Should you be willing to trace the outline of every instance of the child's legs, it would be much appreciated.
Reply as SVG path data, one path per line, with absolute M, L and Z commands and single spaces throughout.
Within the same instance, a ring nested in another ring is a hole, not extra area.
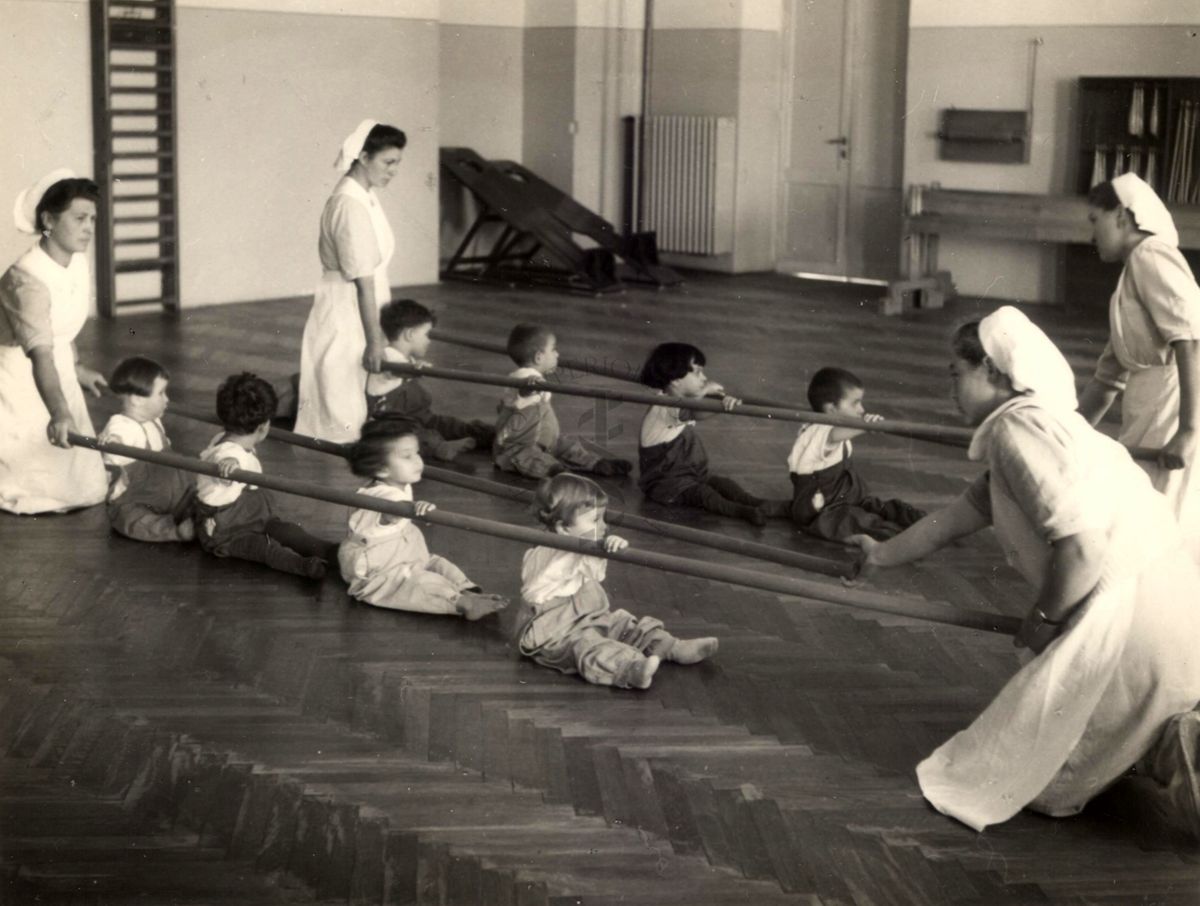
M 444 437 L 441 433 L 431 428 L 421 427 L 416 432 L 422 456 L 426 456 L 442 460 L 451 459 L 459 452 L 458 448 L 448 442 L 451 438 Z
M 265 534 L 272 540 L 304 557 L 315 557 L 323 559 L 336 559 L 337 544 L 316 537 L 310 534 L 298 524 L 286 521 L 273 516 L 265 525 Z
M 571 647 L 578 673 L 587 681 L 597 685 L 630 688 L 629 675 L 634 667 L 645 660 L 646 656 L 637 648 L 606 636 L 590 626 L 571 640 Z
M 112 529 L 125 537 L 144 542 L 177 542 L 181 540 L 178 529 L 178 522 L 173 514 L 160 512 L 143 503 L 135 501 L 126 503 L 119 498 L 107 504 L 107 514 Z
M 702 484 L 697 484 L 681 493 L 675 502 L 690 506 L 697 507 L 716 514 L 743 518 L 751 507 L 731 501 L 706 482 Z
M 859 504 L 865 511 L 876 515 L 903 528 L 911 526 L 925 516 L 925 512 L 899 499 L 882 500 L 875 497 L 864 497 Z
M 263 564 L 277 571 L 303 576 L 308 575 L 304 556 L 264 534 L 245 534 L 230 539 L 210 549 L 211 553 L 221 557 L 229 557 Z
M 497 458 L 497 464 L 509 471 L 514 471 L 526 477 L 539 480 L 565 470 L 564 464 L 538 445 L 527 445 L 507 452 L 502 459 Z
M 747 492 L 735 480 L 722 476 L 710 475 L 707 480 L 707 485 L 729 501 L 747 506 L 760 506 L 766 501 Z
M 610 638 L 632 647 L 646 655 L 656 655 L 664 658 L 676 642 L 676 638 L 664 628 L 662 621 L 652 617 L 637 617 L 622 609 L 608 613 L 606 636 Z
M 852 535 L 865 534 L 877 540 L 887 540 L 899 533 L 900 527 L 877 514 L 868 511 L 860 506 L 838 505 L 825 508 L 814 520 L 804 527 L 805 531 L 818 537 L 833 541 L 844 541 Z
M 389 609 L 444 615 L 454 615 L 458 613 L 456 605 L 461 591 L 455 582 L 441 573 L 425 569 L 416 569 L 398 586 L 383 595 L 375 596 L 368 603 Z
M 425 567 L 428 571 L 436 574 L 446 579 L 458 590 L 475 587 L 476 583 L 471 580 L 453 563 L 438 555 L 431 555 Z
M 475 439 L 479 448 L 490 448 L 495 441 L 495 428 L 481 421 L 475 420 L 468 422 L 448 415 L 431 414 L 424 422 L 425 427 L 434 431 L 447 440 L 457 440 L 469 437 Z
M 577 438 L 560 436 L 555 443 L 553 449 L 554 456 L 566 465 L 574 469 L 586 470 L 591 471 L 603 457 L 597 453 L 589 449 Z

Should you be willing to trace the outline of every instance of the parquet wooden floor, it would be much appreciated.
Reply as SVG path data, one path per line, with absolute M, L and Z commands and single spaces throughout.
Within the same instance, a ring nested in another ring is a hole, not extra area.
M 119 805 L 129 822 L 102 843 L 84 826 L 62 828 L 60 856 L 31 845 L 6 814 L 0 833 L 0 892 L 78 903 L 135 901 L 101 851 L 120 847 L 121 833 L 159 833 L 161 851 L 194 844 L 199 854 L 178 861 L 179 902 L 194 888 L 235 903 L 214 878 L 269 884 L 270 896 L 375 903 L 813 903 L 1200 903 L 1199 851 L 1171 835 L 1121 786 L 1069 821 L 1024 815 L 979 836 L 926 807 L 913 780 L 914 764 L 978 712 L 1020 662 L 1006 637 L 861 612 L 612 564 L 606 588 L 617 605 L 662 618 L 677 635 L 719 635 L 718 658 L 698 667 L 664 666 L 648 693 L 606 691 L 517 659 L 503 619 L 479 624 L 377 610 L 352 603 L 336 578 L 317 585 L 181 547 L 140 545 L 111 535 L 100 510 L 61 516 L 0 520 L 4 560 L 0 623 L 1 804 L 89 798 L 80 815 Z M 955 422 L 945 380 L 947 334 L 976 304 L 883 320 L 858 290 L 763 277 L 694 277 L 683 290 L 599 299 L 444 285 L 410 292 L 436 308 L 444 328 L 500 340 L 518 320 L 552 323 L 564 354 L 634 369 L 655 342 L 688 339 L 708 353 L 710 373 L 733 390 L 801 401 L 808 376 L 824 364 L 848 366 L 866 379 L 868 408 L 896 417 Z M 82 359 L 108 370 L 122 354 L 149 353 L 171 368 L 173 397 L 206 406 L 220 377 L 245 367 L 275 379 L 293 370 L 308 304 L 301 300 L 193 310 L 176 323 L 148 315 L 89 325 L 79 342 Z M 881 575 L 877 587 L 1018 615 L 1030 597 L 986 534 L 912 567 Z M 861 467 L 878 490 L 930 508 L 948 501 L 976 471 L 959 450 L 876 436 L 855 443 Z M 700 425 L 714 466 L 766 495 L 785 496 L 791 426 L 724 417 Z M 521 547 L 435 527 L 426 538 L 490 590 L 516 595 Z M 563 426 L 635 459 L 639 407 L 558 396 Z M 266 470 L 348 489 L 357 484 L 342 462 L 325 455 L 269 443 L 260 449 Z M 1084 374 L 1103 340 L 1104 313 L 1035 312 Z M 416 493 L 446 509 L 528 524 L 520 505 L 425 481 Z M 702 514 L 685 514 L 689 524 L 831 557 L 841 550 L 798 536 L 781 522 L 759 530 Z M 497 395 L 486 387 L 430 383 L 441 409 L 488 418 Z M 333 539 L 344 532 L 344 509 L 285 497 L 286 512 Z M 633 545 L 786 574 L 788 569 L 631 532 Z M 490 354 L 435 344 L 439 364 L 495 371 L 509 366 Z M 196 452 L 214 429 L 175 418 L 168 423 L 177 449 Z M 633 481 L 603 481 L 618 504 L 647 516 L 668 514 L 641 501 Z M 460 467 L 499 481 L 486 456 L 470 454 Z M 87 895 L 84 881 L 106 878 L 108 898 Z

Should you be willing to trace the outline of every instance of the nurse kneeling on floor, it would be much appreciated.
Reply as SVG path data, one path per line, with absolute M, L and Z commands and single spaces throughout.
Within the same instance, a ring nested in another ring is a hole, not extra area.
M 1035 653 L 977 718 L 917 766 L 919 787 L 935 808 L 977 830 L 1008 820 L 1025 807 L 1053 816 L 1072 815 L 1141 760 L 1143 771 L 1158 780 L 1181 822 L 1198 831 L 1195 760 L 1200 715 L 1191 710 L 1200 698 L 1200 572 L 1186 551 L 1170 508 L 1123 446 L 1093 429 L 1077 411 L 1072 369 L 1047 336 L 1016 308 L 1007 307 L 959 329 L 953 341 L 954 399 L 975 432 L 968 456 L 989 468 L 956 501 L 884 543 L 855 535 L 862 554 L 861 575 L 921 558 L 959 538 L 992 524 L 1007 559 L 1037 591 L 1015 641 Z

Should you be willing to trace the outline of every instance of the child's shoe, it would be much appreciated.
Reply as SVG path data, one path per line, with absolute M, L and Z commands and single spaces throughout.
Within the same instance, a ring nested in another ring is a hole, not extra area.
M 629 688 L 640 689 L 646 689 L 650 687 L 653 677 L 662 661 L 658 655 L 652 655 L 636 662 L 628 668 L 626 677 Z
M 602 459 L 598 461 L 592 470 L 594 474 L 609 477 L 621 477 L 629 475 L 633 468 L 633 462 L 624 459 L 614 458 L 612 459 Z
M 735 509 L 735 515 L 755 526 L 761 527 L 766 525 L 767 519 L 767 515 L 763 507 L 759 506 L 737 505 Z
M 319 581 L 325 577 L 328 566 L 327 561 L 319 557 L 305 557 L 303 560 L 303 574 L 308 578 Z
M 684 665 L 698 663 L 709 658 L 717 652 L 719 645 L 719 640 L 714 637 L 704 637 L 695 639 L 677 639 L 672 647 L 666 655 L 667 660 Z

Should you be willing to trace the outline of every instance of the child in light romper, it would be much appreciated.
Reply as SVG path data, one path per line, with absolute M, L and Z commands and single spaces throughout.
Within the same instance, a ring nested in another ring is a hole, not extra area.
M 277 518 L 269 492 L 228 479 L 233 470 L 263 471 L 254 449 L 268 434 L 278 400 L 270 384 L 248 372 L 228 378 L 218 390 L 216 410 L 224 430 L 215 436 L 199 458 L 218 465 L 221 477 L 199 476 L 197 480 L 196 534 L 203 549 L 217 557 L 230 557 L 261 563 L 280 571 L 316 579 L 324 577 L 328 559 L 335 554 L 336 546 L 313 536 L 297 524 Z
M 507 599 L 485 593 L 453 563 L 428 551 L 422 532 L 410 519 L 359 508 L 349 515 L 349 534 L 339 548 L 339 564 L 351 596 L 366 603 L 390 609 L 461 616 L 474 621 L 507 607 Z M 419 451 L 418 425 L 397 418 L 366 423 L 361 438 L 348 449 L 348 460 L 354 474 L 372 480 L 357 493 L 378 499 L 397 502 L 413 502 L 412 485 L 421 479 L 423 464 Z M 415 514 L 421 517 L 435 508 L 430 502 L 415 502 Z
M 681 664 L 695 664 L 713 655 L 719 646 L 717 638 L 678 639 L 666 631 L 660 620 L 611 609 L 603 584 L 607 562 L 604 558 L 540 546 L 525 553 L 522 570 L 522 606 L 516 626 L 521 654 L 567 674 L 578 673 L 588 682 L 625 688 L 648 689 L 662 659 Z M 627 548 L 628 541 L 605 533 L 604 514 L 608 498 L 599 486 L 587 478 L 564 472 L 541 483 L 534 506 L 539 520 L 556 534 L 598 541 L 609 553 Z
M 419 378 L 383 372 L 368 375 L 366 387 L 369 419 L 400 418 L 416 422 L 422 455 L 452 462 L 459 453 L 477 448 L 490 449 L 495 439 L 495 428 L 479 420 L 466 421 L 432 411 L 432 397 Z M 414 300 L 392 300 L 380 310 L 380 323 L 389 344 L 384 349 L 384 361 L 422 366 L 430 344 L 430 331 L 437 323 L 433 312 Z
M 886 540 L 923 518 L 924 512 L 898 499 L 882 500 L 869 494 L 866 484 L 853 466 L 851 438 L 861 435 L 863 430 L 807 423 L 799 429 L 788 462 L 793 491 L 791 514 L 793 522 L 806 533 L 834 541 L 844 541 L 854 534 L 866 534 L 879 540 Z M 864 388 L 860 379 L 851 372 L 836 368 L 822 368 L 814 375 L 809 384 L 808 399 L 814 411 L 880 422 L 881 416 L 865 413 L 863 405 Z
M 695 422 L 710 414 L 664 406 L 651 406 L 644 418 L 640 430 L 639 454 L 640 466 L 639 486 L 648 498 L 661 504 L 697 507 L 723 515 L 734 516 L 759 526 L 764 525 L 768 516 L 787 516 L 787 501 L 768 501 L 747 492 L 733 479 L 709 474 L 707 453 L 701 440 L 694 430 Z M 725 394 L 721 385 L 707 378 L 703 370 L 706 360 L 699 348 L 686 343 L 664 343 L 655 348 L 643 366 L 639 379 L 641 383 L 667 395 L 697 399 L 708 397 L 719 398 L 727 411 L 733 410 L 741 401 Z
M 106 510 L 113 531 L 131 539 L 150 542 L 192 541 L 195 535 L 192 519 L 195 484 L 192 474 L 180 470 L 110 453 L 103 453 L 103 459 L 111 477 Z M 109 382 L 110 389 L 121 398 L 122 411 L 110 418 L 100 435 L 100 440 L 155 451 L 169 450 L 171 445 L 161 421 L 168 404 L 168 373 L 160 364 L 144 357 L 137 356 L 123 360 L 116 366 Z
M 632 470 L 632 462 L 593 452 L 576 437 L 562 437 L 558 420 L 551 403 L 551 392 L 530 390 L 508 390 L 500 406 L 493 451 L 496 467 L 536 479 L 552 476 L 566 470 L 583 471 L 605 476 L 625 476 Z M 553 333 L 538 325 L 519 324 L 511 331 L 507 346 L 510 356 L 519 367 L 509 377 L 542 379 L 557 368 L 558 360 L 557 340 Z

